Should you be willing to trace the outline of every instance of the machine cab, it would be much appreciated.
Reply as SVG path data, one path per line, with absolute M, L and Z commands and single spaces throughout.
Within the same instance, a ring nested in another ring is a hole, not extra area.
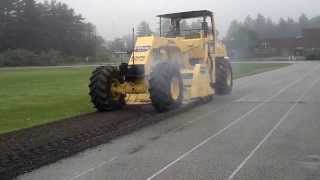
M 213 29 L 214 29 L 214 23 L 213 14 L 211 11 L 205 10 L 201 10 L 203 11 L 193 11 L 176 13 L 159 15 L 158 16 L 160 19 L 160 36 L 163 37 L 171 38 L 180 37 L 185 37 L 186 39 L 203 38 L 207 38 L 209 34 L 213 35 L 212 38 L 214 37 L 215 33 Z M 197 27 L 188 27 L 190 28 L 183 27 L 182 20 L 190 19 L 194 19 L 197 18 L 202 18 L 200 19 L 202 20 L 198 19 L 198 23 L 202 24 L 201 25 Z M 208 24 L 208 18 L 210 22 Z

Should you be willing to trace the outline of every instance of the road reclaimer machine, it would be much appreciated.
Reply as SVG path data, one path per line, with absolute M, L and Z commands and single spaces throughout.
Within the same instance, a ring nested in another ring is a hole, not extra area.
M 119 109 L 129 103 L 151 103 L 156 110 L 160 112 L 164 112 L 178 107 L 185 101 L 201 98 L 209 98 L 216 94 L 228 94 L 232 91 L 233 81 L 232 69 L 226 53 L 226 49 L 222 42 L 217 39 L 215 23 L 213 13 L 207 10 L 203 10 L 159 15 L 160 23 L 160 35 L 153 35 L 145 37 L 137 37 L 134 48 L 128 63 L 123 63 L 119 66 L 101 66 L 96 68 L 92 74 L 89 85 L 91 100 L 95 107 L 99 111 L 110 111 Z M 181 22 L 187 20 L 197 18 L 200 28 L 182 29 Z M 169 22 L 170 27 L 164 27 L 164 21 Z M 165 29 L 170 31 L 164 32 Z

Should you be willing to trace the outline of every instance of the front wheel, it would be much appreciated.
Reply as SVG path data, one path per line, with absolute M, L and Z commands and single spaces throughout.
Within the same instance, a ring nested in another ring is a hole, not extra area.
M 231 65 L 229 61 L 225 59 L 220 59 L 222 60 L 216 60 L 216 77 L 215 90 L 217 94 L 222 95 L 230 94 L 232 90 L 233 86 L 233 74 Z
M 90 92 L 89 94 L 91 97 L 91 101 L 96 109 L 101 112 L 105 111 L 109 111 L 116 110 L 122 108 L 125 104 L 125 95 L 117 93 L 118 92 L 113 92 L 112 89 L 120 84 L 121 78 L 119 70 L 114 67 L 103 66 L 99 67 L 94 70 L 90 79 L 90 83 L 89 88 Z
M 149 83 L 149 87 L 150 97 L 153 105 L 155 109 L 159 112 L 164 112 L 172 109 L 177 108 L 182 104 L 183 98 L 183 83 L 180 72 L 179 68 L 175 65 L 168 63 L 161 63 L 156 66 L 151 73 Z

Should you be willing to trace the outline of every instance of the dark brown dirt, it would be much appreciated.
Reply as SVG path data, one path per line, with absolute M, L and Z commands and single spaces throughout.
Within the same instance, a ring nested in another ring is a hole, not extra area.
M 6 134 L 0 136 L 0 180 L 12 179 L 19 175 L 33 170 L 56 161 L 73 155 L 86 149 L 102 144 L 106 143 L 115 138 L 130 133 L 148 125 L 153 124 L 171 116 L 178 114 L 208 101 L 208 99 L 202 99 L 190 103 L 181 108 L 167 113 L 157 114 L 150 105 L 131 105 L 120 111 L 101 113 L 92 113 L 67 119 L 52 123 L 28 129 L 18 131 Z

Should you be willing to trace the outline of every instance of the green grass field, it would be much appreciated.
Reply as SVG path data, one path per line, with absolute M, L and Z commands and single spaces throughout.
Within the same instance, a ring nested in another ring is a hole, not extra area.
M 94 111 L 90 103 L 88 93 L 88 80 L 93 69 L 94 68 L 88 67 L 83 68 L 67 68 L 45 69 L 0 69 L 0 134 L 24 128 L 28 128 L 37 125 L 59 120 L 60 119 Z M 235 78 L 267 71 L 279 68 L 289 64 L 253 64 L 239 64 L 233 65 L 234 74 Z
M 282 64 L 276 63 L 242 63 L 240 64 L 233 64 L 232 66 L 234 75 L 234 79 L 237 79 L 246 76 L 248 76 L 256 74 L 273 70 L 288 66 L 289 65 L 291 64 L 287 63 Z

